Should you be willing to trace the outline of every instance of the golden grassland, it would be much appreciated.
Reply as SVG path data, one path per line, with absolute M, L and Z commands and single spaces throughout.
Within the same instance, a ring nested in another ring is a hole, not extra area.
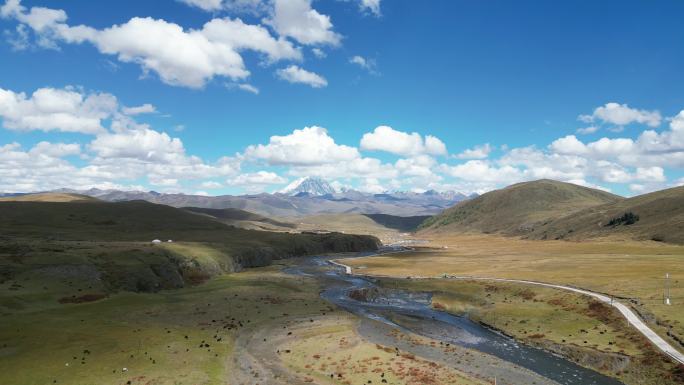
M 350 234 L 364 234 L 376 236 L 384 243 L 390 243 L 396 241 L 400 236 L 400 232 L 396 230 L 384 226 L 361 214 L 321 214 L 319 215 L 314 215 L 298 218 L 289 218 L 288 221 L 296 224 L 299 231 L 311 231 L 320 230 L 333 231 Z
M 598 242 L 538 241 L 521 240 L 516 238 L 490 235 L 463 234 L 459 235 L 432 235 L 428 247 L 415 252 L 399 253 L 369 258 L 346 260 L 358 273 L 399 277 L 414 276 L 436 277 L 445 274 L 463 276 L 524 279 L 576 286 L 621 297 L 623 302 L 629 303 L 662 335 L 678 346 L 678 342 L 667 336 L 668 328 L 676 336 L 684 337 L 684 251 L 684 247 L 655 242 L 613 241 Z M 672 306 L 663 305 L 664 279 L 666 273 L 670 274 Z
M 392 279 L 380 279 L 383 285 L 390 288 L 418 291 L 428 291 L 433 293 L 433 307 L 459 315 L 466 315 L 472 320 L 483 323 L 529 345 L 536 346 L 564 356 L 584 366 L 621 380 L 626 384 L 662 384 L 681 383 L 676 366 L 664 356 L 660 355 L 638 331 L 627 326 L 618 312 L 608 306 L 583 296 L 568 292 L 521 284 L 464 280 L 425 279 L 419 280 Z
M 280 347 L 280 351 L 289 352 L 282 355 L 285 364 L 295 373 L 302 377 L 303 381 L 321 384 L 338 384 L 347 385 L 363 383 L 397 384 L 472 385 L 487 383 L 444 365 L 424 360 L 408 353 L 396 351 L 391 348 L 366 342 L 355 332 L 356 320 L 350 316 L 339 320 L 318 323 L 314 326 L 296 331 L 297 336 L 295 340 Z

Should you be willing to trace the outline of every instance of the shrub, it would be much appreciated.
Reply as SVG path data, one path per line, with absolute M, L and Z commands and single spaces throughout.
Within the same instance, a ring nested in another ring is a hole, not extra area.
M 631 212 L 627 212 L 622 215 L 623 216 L 616 217 L 610 220 L 606 226 L 610 226 L 615 227 L 621 225 L 631 225 L 639 221 L 639 216 Z

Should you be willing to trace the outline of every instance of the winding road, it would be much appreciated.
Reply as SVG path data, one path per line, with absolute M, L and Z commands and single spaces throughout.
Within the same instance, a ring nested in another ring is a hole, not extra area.
M 493 281 L 526 284 L 540 286 L 569 291 L 584 295 L 589 296 L 616 308 L 630 324 L 634 327 L 641 333 L 659 349 L 673 360 L 684 365 L 684 355 L 661 337 L 643 322 L 639 316 L 627 306 L 622 303 L 602 294 L 583 289 L 567 286 L 534 281 L 524 280 L 482 277 L 456 276 L 444 275 L 438 278 L 460 280 L 474 280 Z M 365 276 L 361 274 L 354 274 L 351 267 L 335 261 L 330 261 L 336 265 L 344 268 L 347 274 L 352 275 Z M 434 277 L 414 277 L 412 278 L 430 278 L 434 279 Z

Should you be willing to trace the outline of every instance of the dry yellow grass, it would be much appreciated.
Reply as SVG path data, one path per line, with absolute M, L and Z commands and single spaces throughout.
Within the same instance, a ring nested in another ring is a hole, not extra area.
M 409 276 L 439 276 L 443 274 L 468 276 L 525 279 L 572 285 L 625 298 L 634 298 L 638 300 L 637 308 L 643 313 L 652 313 L 661 322 L 671 326 L 674 333 L 679 336 L 684 336 L 684 253 L 684 247 L 652 242 L 577 242 L 555 241 L 529 241 L 497 236 L 464 234 L 452 236 L 436 236 L 430 239 L 430 245 L 436 248 L 421 251 L 350 260 L 345 262 L 365 273 L 402 277 Z M 670 307 L 663 304 L 664 277 L 667 272 L 671 277 L 671 294 L 673 303 Z M 658 329 L 664 335 L 664 328 Z
M 290 218 L 289 221 L 297 224 L 297 229 L 303 231 L 324 230 L 352 234 L 366 234 L 375 236 L 385 243 L 390 243 L 395 241 L 400 238 L 400 232 L 386 227 L 361 214 L 321 214 L 319 215 L 314 215 L 301 218 Z
M 298 338 L 293 342 L 280 347 L 281 352 L 285 350 L 290 353 L 280 355 L 285 364 L 305 382 L 321 384 L 339 384 L 346 385 L 364 383 L 385 383 L 401 385 L 421 384 L 442 385 L 483 385 L 487 382 L 470 377 L 466 374 L 443 365 L 430 362 L 409 354 L 398 354 L 392 348 L 379 346 L 365 341 L 355 332 L 356 321 L 350 317 L 332 322 L 319 322 L 316 326 L 307 328 L 298 332 Z

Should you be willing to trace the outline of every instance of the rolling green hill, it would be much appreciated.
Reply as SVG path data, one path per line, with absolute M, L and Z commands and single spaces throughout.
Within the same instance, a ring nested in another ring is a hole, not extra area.
M 515 184 L 505 188 L 489 192 L 471 200 L 462 202 L 427 220 L 421 226 L 422 231 L 499 233 L 510 235 L 520 235 L 528 233 L 548 222 L 571 214 L 586 208 L 620 201 L 624 198 L 605 192 L 573 184 L 544 179 L 535 181 Z
M 537 228 L 525 237 L 533 239 L 561 239 L 580 240 L 592 238 L 607 237 L 626 239 L 649 240 L 680 244 L 684 244 L 684 187 L 676 187 L 626 199 L 585 209 L 555 220 Z M 632 220 L 623 220 L 626 214 Z
M 322 253 L 373 250 L 379 246 L 375 237 L 334 233 L 322 234 L 292 234 L 239 229 L 220 222 L 214 218 L 163 205 L 140 201 L 110 203 L 96 200 L 79 202 L 0 202 L 0 282 L 19 277 L 31 281 L 63 280 L 65 276 L 81 281 L 92 280 L 103 291 L 129 290 L 136 291 L 152 291 L 164 288 L 180 287 L 186 284 L 202 281 L 213 275 L 239 270 L 245 267 L 264 266 L 277 259 Z

